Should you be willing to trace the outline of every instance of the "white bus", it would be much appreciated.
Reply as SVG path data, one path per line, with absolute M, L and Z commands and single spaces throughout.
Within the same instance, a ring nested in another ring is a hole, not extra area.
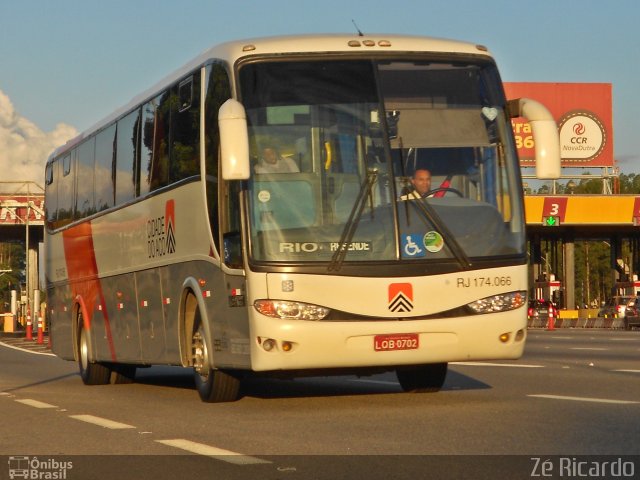
M 174 365 L 192 368 L 201 400 L 211 402 L 236 400 L 242 378 L 250 374 L 299 376 L 394 371 L 405 391 L 437 391 L 444 383 L 449 361 L 520 358 L 525 344 L 527 317 L 527 259 L 522 185 L 510 118 L 524 115 L 534 127 L 539 178 L 556 178 L 560 171 L 556 123 L 542 104 L 524 99 L 507 102 L 495 62 L 484 46 L 421 37 L 328 35 L 268 38 L 228 43 L 212 48 L 52 154 L 46 165 L 46 276 L 53 351 L 62 358 L 77 361 L 85 384 L 128 381 L 141 366 Z M 428 170 L 433 185 L 425 197 L 407 197 L 413 173 Z

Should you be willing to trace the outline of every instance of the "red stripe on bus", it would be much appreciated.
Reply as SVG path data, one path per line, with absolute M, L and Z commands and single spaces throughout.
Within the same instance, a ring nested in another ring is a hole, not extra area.
M 107 339 L 112 360 L 116 361 L 115 351 L 111 331 L 108 312 L 98 274 L 98 270 L 93 241 L 91 222 L 86 222 L 63 231 L 63 242 L 68 278 L 71 286 L 73 299 L 79 296 L 83 299 L 85 307 L 85 325 L 90 328 L 93 314 L 95 310 L 96 301 L 101 305 L 104 319 Z
M 165 215 L 166 219 L 165 230 L 165 234 L 169 233 L 168 232 L 169 226 L 175 230 L 175 202 L 172 198 L 166 202 L 165 207 Z

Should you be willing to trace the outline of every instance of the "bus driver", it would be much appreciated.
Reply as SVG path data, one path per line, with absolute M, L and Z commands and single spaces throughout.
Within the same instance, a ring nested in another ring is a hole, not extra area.
M 411 183 L 413 187 L 413 190 L 401 196 L 400 200 L 425 198 L 427 193 L 431 190 L 431 172 L 426 169 L 417 169 L 414 173 L 411 179 Z

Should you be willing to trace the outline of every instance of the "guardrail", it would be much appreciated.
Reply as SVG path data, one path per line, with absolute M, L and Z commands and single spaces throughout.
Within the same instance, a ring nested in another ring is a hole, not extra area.
M 594 328 L 617 329 L 625 329 L 625 322 L 624 318 L 606 318 L 602 317 L 570 318 L 560 316 L 555 319 L 553 328 Z M 528 328 L 549 328 L 548 321 L 546 318 L 530 318 L 528 321 Z

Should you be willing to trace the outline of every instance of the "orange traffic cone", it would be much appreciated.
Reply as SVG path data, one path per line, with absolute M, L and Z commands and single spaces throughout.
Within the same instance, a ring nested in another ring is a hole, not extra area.
M 554 307 L 550 304 L 549 303 L 548 312 L 548 321 L 547 330 L 555 330 L 555 312 Z
M 26 333 L 26 339 L 29 340 L 33 340 L 33 330 L 31 318 L 30 308 L 28 306 L 27 310 L 27 314 Z

